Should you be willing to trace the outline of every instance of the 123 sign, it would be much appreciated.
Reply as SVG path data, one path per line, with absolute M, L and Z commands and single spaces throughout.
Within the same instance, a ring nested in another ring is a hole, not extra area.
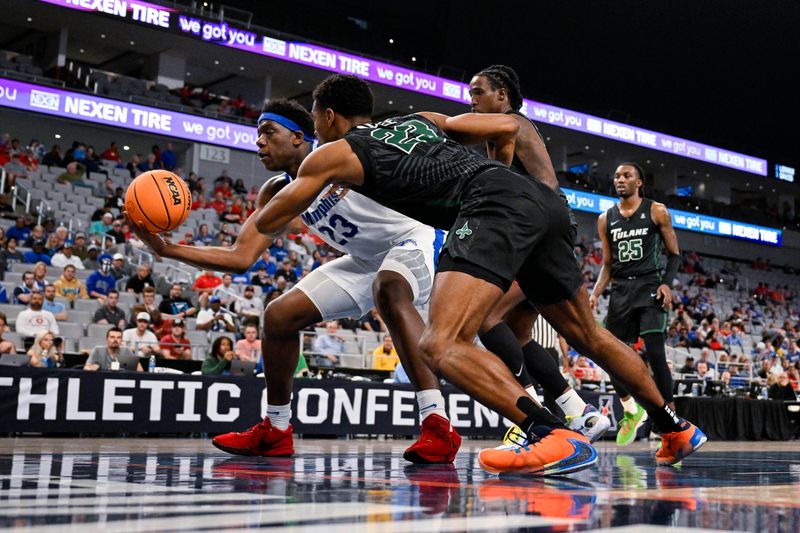
M 229 164 L 230 160 L 230 149 L 221 147 L 204 144 L 201 144 L 199 156 L 201 160 L 209 161 L 224 164 Z

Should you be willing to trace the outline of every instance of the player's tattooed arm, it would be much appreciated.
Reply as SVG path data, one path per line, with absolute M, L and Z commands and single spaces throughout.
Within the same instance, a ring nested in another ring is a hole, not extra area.
M 429 112 L 421 112 L 420 115 L 431 121 L 457 142 L 467 145 L 475 145 L 487 142 L 490 149 L 489 157 L 509 166 L 513 159 L 516 139 L 520 126 L 516 119 L 511 115 L 490 113 L 485 114 L 469 113 L 458 115 L 451 117 L 439 113 Z
M 510 115 L 518 122 L 520 127 L 515 144 L 515 154 L 521 161 L 527 174 L 534 177 L 552 189 L 557 190 L 559 186 L 555 171 L 543 140 L 531 122 L 524 117 L 517 115 Z
M 611 269 L 612 253 L 610 243 L 606 234 L 606 213 L 602 213 L 598 218 L 597 229 L 598 227 L 598 234 L 602 244 L 603 254 L 603 263 L 599 275 L 589 299 L 591 308 L 594 310 L 596 309 L 600 298 L 611 280 Z

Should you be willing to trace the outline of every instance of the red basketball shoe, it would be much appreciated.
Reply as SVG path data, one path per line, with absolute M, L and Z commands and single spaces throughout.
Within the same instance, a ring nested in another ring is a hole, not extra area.
M 273 428 L 267 416 L 262 421 L 244 432 L 233 432 L 220 435 L 212 439 L 212 444 L 225 452 L 237 455 L 275 457 L 288 457 L 294 455 L 292 425 L 285 431 Z
M 438 463 L 453 463 L 461 443 L 461 437 L 451 425 L 448 420 L 436 414 L 431 414 L 422 421 L 421 428 L 421 434 L 417 441 L 404 452 L 404 458 L 408 461 L 419 464 Z

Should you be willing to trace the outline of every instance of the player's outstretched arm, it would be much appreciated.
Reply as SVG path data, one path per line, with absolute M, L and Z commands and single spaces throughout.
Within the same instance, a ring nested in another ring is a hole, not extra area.
M 271 245 L 273 239 L 260 233 L 255 226 L 256 217 L 264 208 L 269 201 L 280 189 L 285 183 L 285 178 L 281 176 L 276 176 L 265 183 L 259 192 L 257 203 L 258 208 L 254 214 L 249 217 L 242 226 L 235 242 L 230 246 L 210 246 L 200 247 L 176 244 L 165 241 L 160 235 L 151 233 L 145 229 L 138 223 L 128 218 L 131 228 L 138 236 L 146 244 L 159 256 L 172 258 L 195 266 L 202 269 L 231 272 L 245 272 L 257 261 L 262 252 Z
M 262 235 L 273 236 L 281 233 L 293 219 L 305 211 L 326 187 L 331 184 L 356 185 L 363 183 L 363 167 L 345 140 L 339 140 L 322 146 L 310 154 L 303 162 L 298 170 L 297 178 L 277 193 L 265 207 L 252 217 L 256 219 L 256 228 Z
M 599 237 L 601 241 L 603 250 L 603 263 L 597 280 L 590 297 L 590 305 L 593 310 L 596 309 L 599 299 L 602 295 L 611 280 L 611 271 L 612 253 L 610 243 L 606 234 L 606 213 L 602 213 L 598 218 L 597 228 Z
M 490 157 L 509 166 L 513 159 L 516 139 L 520 126 L 516 119 L 512 116 L 504 114 L 490 113 L 483 114 L 475 113 L 468 113 L 449 117 L 440 113 L 428 112 L 421 112 L 420 115 L 433 122 L 449 136 L 459 143 L 467 145 L 475 145 L 488 142 L 492 148 Z

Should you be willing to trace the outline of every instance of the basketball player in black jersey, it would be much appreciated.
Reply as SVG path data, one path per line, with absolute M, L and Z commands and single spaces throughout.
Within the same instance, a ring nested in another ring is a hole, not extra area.
M 608 312 L 605 325 L 618 339 L 633 345 L 641 336 L 644 341 L 647 359 L 660 392 L 673 410 L 673 385 L 670 371 L 667 365 L 664 343 L 664 334 L 667 322 L 667 312 L 672 306 L 671 282 L 676 276 L 680 262 L 677 237 L 671 223 L 670 214 L 664 205 L 643 197 L 642 191 L 644 176 L 642 168 L 634 163 L 624 163 L 615 170 L 614 185 L 620 201 L 598 217 L 598 233 L 603 246 L 604 262 L 590 299 L 590 304 L 594 310 L 607 285 L 613 280 Z M 623 385 L 612 377 L 615 388 L 623 404 L 625 413 L 617 434 L 617 444 L 626 446 L 635 440 L 637 429 L 647 419 L 647 413 L 635 402 Z M 660 260 L 662 241 L 668 257 L 666 271 L 663 275 Z
M 536 379 L 564 413 L 570 428 L 581 432 L 593 442 L 602 436 L 610 426 L 610 420 L 593 406 L 586 404 L 568 384 L 560 372 L 558 363 L 530 334 L 539 314 L 528 301 L 517 283 L 513 283 L 509 290 L 491 312 L 480 328 L 480 339 L 486 348 L 501 357 L 521 385 L 534 397 L 535 391 L 531 378 Z M 520 112 L 523 102 L 518 76 L 512 68 L 504 65 L 493 65 L 477 73 L 470 82 L 471 109 L 477 113 L 503 113 L 514 117 L 520 125 L 515 144 L 514 155 L 510 168 L 522 174 L 534 176 L 555 191 L 562 195 L 543 137 L 535 124 Z M 513 426 L 507 435 L 507 440 L 518 434 Z M 573 231 L 577 233 L 577 221 L 571 216 Z
M 474 153 L 453 140 L 472 145 L 488 141 L 492 158 L 510 164 L 519 127 L 513 116 L 469 114 L 452 117 L 428 112 L 398 117 L 371 125 L 372 94 L 366 82 L 353 76 L 333 75 L 322 82 L 314 91 L 313 116 L 318 137 L 324 144 L 305 159 L 295 180 L 280 191 L 257 216 L 256 229 L 269 236 L 280 232 L 324 190 L 331 185 L 345 185 L 393 209 L 435 227 L 451 229 L 438 264 L 430 306 L 429 320 L 419 345 L 430 369 L 524 429 L 531 440 L 530 445 L 482 450 L 478 456 L 482 467 L 490 472 L 526 472 L 544 475 L 571 472 L 592 465 L 598 456 L 585 437 L 564 427 L 562 422 L 535 404 L 501 361 L 475 346 L 473 340 L 486 316 L 516 278 L 526 296 L 572 345 L 601 363 L 625 385 L 645 407 L 663 435 L 662 447 L 656 454 L 658 464 L 674 464 L 704 444 L 705 435 L 691 423 L 678 419 L 666 404 L 652 380 L 647 377 L 645 364 L 632 350 L 594 322 L 572 249 L 572 235 L 567 207 L 551 188 Z

